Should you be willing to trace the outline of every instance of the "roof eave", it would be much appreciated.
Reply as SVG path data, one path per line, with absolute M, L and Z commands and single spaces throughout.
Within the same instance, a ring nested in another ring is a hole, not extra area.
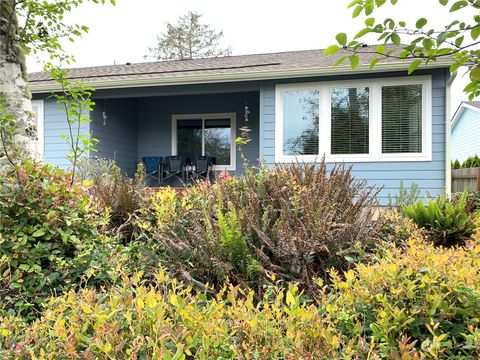
M 231 73 L 207 74 L 195 76 L 184 76 L 147 78 L 143 79 L 139 78 L 115 80 L 91 81 L 87 80 L 87 84 L 97 90 L 107 89 L 158 86 L 189 85 L 211 83 L 269 80 L 297 78 L 318 76 L 339 75 L 344 75 L 364 73 L 375 73 L 395 71 L 403 71 L 408 69 L 408 64 L 403 63 L 377 64 L 372 71 L 369 64 L 358 66 L 355 70 L 348 67 L 339 67 L 333 66 L 329 67 L 309 68 L 292 69 L 284 70 L 257 71 L 237 73 Z M 30 91 L 34 94 L 39 94 L 48 92 L 61 91 L 60 87 L 55 83 L 30 83 Z M 445 62 L 435 62 L 422 69 L 446 68 L 449 67 L 449 63 Z
M 464 110 L 469 109 L 476 112 L 480 112 L 480 109 L 474 106 L 472 106 L 464 102 L 461 102 L 456 111 L 451 121 L 451 129 L 453 130 L 461 116 Z

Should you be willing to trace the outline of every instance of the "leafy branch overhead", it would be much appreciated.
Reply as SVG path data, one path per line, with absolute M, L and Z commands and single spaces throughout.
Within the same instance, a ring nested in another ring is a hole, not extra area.
M 337 34 L 336 38 L 337 44 L 329 46 L 324 53 L 333 54 L 343 49 L 348 53 L 337 60 L 338 65 L 348 60 L 352 68 L 356 68 L 359 63 L 359 57 L 363 54 L 372 54 L 377 55 L 370 61 L 370 67 L 374 68 L 377 63 L 383 59 L 388 58 L 411 60 L 408 70 L 409 75 L 422 65 L 437 61 L 446 61 L 450 66 L 450 71 L 455 72 L 460 66 L 467 66 L 471 82 L 464 89 L 470 99 L 480 95 L 480 51 L 478 46 L 480 42 L 480 0 L 438 0 L 439 6 L 445 8 L 451 13 L 456 13 L 460 11 L 468 12 L 472 16 L 469 22 L 454 19 L 439 30 L 429 26 L 427 18 L 421 17 L 413 24 L 408 24 L 404 21 L 387 18 L 379 20 L 371 15 L 379 8 L 387 4 L 396 5 L 399 0 L 353 0 L 348 7 L 353 9 L 353 19 L 363 14 L 366 18 L 364 27 L 350 40 L 345 32 Z M 364 37 L 376 35 L 379 43 L 376 47 L 365 47 Z M 391 44 L 396 46 L 385 46 Z
M 180 17 L 177 24 L 167 23 L 167 32 L 157 36 L 157 45 L 153 48 L 149 48 L 150 55 L 146 55 L 145 58 L 150 56 L 158 60 L 178 60 L 227 56 L 231 55 L 231 51 L 230 47 L 222 48 L 221 41 L 224 32 L 211 29 L 209 25 L 203 24 L 200 21 L 202 15 L 193 12 L 189 12 L 185 15 Z
M 115 0 L 64 0 L 60 1 L 54 0 L 2 0 L 1 5 L 2 17 L 9 18 L 12 20 L 11 28 L 16 28 L 12 35 L 11 43 L 19 43 L 26 55 L 34 54 L 45 52 L 49 54 L 51 59 L 65 60 L 69 64 L 73 57 L 63 52 L 63 47 L 61 43 L 62 39 L 66 39 L 72 42 L 83 34 L 88 32 L 88 27 L 77 24 L 70 24 L 65 21 L 65 16 L 74 9 L 85 3 L 104 4 L 108 2 L 115 6 Z M 18 19 L 18 25 L 12 22 Z

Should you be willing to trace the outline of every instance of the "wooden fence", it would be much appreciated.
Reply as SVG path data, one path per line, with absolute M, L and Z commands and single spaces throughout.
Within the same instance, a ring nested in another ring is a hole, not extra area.
M 472 168 L 456 169 L 452 170 L 452 192 L 475 191 L 480 191 L 480 167 L 476 168 Z

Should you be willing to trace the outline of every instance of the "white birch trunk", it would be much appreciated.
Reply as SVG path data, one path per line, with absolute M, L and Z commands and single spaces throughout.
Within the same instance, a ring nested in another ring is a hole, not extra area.
M 35 119 L 31 109 L 31 96 L 28 86 L 27 73 L 25 63 L 25 55 L 18 42 L 16 37 L 18 30 L 18 23 L 15 13 L 12 14 L 5 9 L 13 6 L 14 0 L 0 0 L 2 6 L 0 6 L 0 97 L 3 101 L 6 107 L 6 112 L 14 117 L 18 125 L 15 141 L 19 152 L 19 158 L 38 158 L 38 145 Z M 8 161 L 2 148 L 0 151 L 0 168 Z

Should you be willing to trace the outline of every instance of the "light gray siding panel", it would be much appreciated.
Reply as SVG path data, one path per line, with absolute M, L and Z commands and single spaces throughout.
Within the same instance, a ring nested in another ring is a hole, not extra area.
M 421 192 L 421 196 L 436 195 L 444 192 L 446 183 L 445 178 L 445 112 L 446 87 L 448 76 L 445 70 L 419 72 L 419 75 L 432 75 L 432 161 L 426 162 L 364 162 L 345 164 L 346 167 L 352 165 L 353 175 L 358 179 L 367 179 L 368 183 L 382 188 L 378 199 L 383 205 L 388 203 L 389 195 L 395 196 L 398 192 L 402 180 L 404 187 L 410 187 L 413 182 L 418 184 Z M 280 82 L 267 81 L 262 84 L 263 104 L 263 130 L 262 134 L 263 150 L 263 156 L 268 166 L 274 166 L 275 160 L 275 84 L 283 83 L 302 82 L 301 80 L 289 80 Z M 311 79 L 305 79 L 302 81 L 323 81 L 342 80 L 356 78 L 367 78 L 368 74 L 351 77 L 330 77 Z M 402 73 L 374 74 L 375 77 L 390 77 L 407 76 Z M 329 164 L 330 169 L 334 164 Z
M 44 161 L 60 168 L 67 169 L 71 166 L 67 156 L 69 152 L 69 147 L 65 139 L 62 138 L 61 135 L 69 135 L 69 130 L 65 110 L 58 105 L 54 99 L 44 99 Z M 80 133 L 83 134 L 88 134 L 90 127 L 90 123 L 86 122 L 81 124 Z
M 452 128 L 451 149 L 451 157 L 453 161 L 457 159 L 461 162 L 465 161 L 468 157 L 476 154 L 480 156 L 480 110 L 478 111 L 466 108 L 466 109 L 461 110 L 462 112 Z

